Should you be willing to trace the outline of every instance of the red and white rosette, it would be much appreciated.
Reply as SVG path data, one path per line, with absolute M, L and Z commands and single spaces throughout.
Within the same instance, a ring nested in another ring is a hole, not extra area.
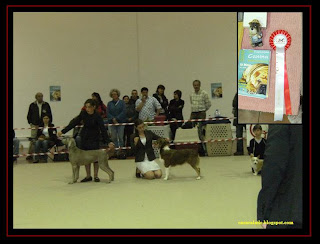
M 291 36 L 287 31 L 283 30 L 275 30 L 271 35 L 269 39 L 269 43 L 272 48 L 276 51 L 276 70 L 275 93 L 275 102 L 274 121 L 282 121 L 284 112 L 284 102 L 285 104 L 286 112 L 287 116 L 292 114 L 291 107 L 290 95 L 288 79 L 286 63 L 285 50 L 287 50 L 291 43 Z

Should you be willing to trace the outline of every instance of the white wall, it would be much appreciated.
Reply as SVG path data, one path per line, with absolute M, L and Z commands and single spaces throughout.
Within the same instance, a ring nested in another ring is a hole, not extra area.
M 223 115 L 232 116 L 232 100 L 236 91 L 237 13 L 104 13 L 61 13 L 57 12 L 39 13 L 27 13 L 19 12 L 14 14 L 13 29 L 13 58 L 14 62 L 13 73 L 13 128 L 29 127 L 26 118 L 29 104 L 34 101 L 34 95 L 39 91 L 44 94 L 44 99 L 50 103 L 53 113 L 55 126 L 67 125 L 70 120 L 79 113 L 84 101 L 91 96 L 91 92 L 99 92 L 105 104 L 110 101 L 109 92 L 111 88 L 118 88 L 121 92 L 121 97 L 126 94 L 130 95 L 132 89 L 140 90 L 144 86 L 149 87 L 149 94 L 154 93 L 158 84 L 163 84 L 166 88 L 166 94 L 169 100 L 173 97 L 173 90 L 181 89 L 186 105 L 184 111 L 185 118 L 189 118 L 190 112 L 189 94 L 192 90 L 192 80 L 197 79 L 202 80 L 202 88 L 210 92 L 210 83 L 215 82 L 222 82 L 223 90 L 223 99 L 213 100 L 209 115 L 218 107 Z M 49 85 L 60 85 L 62 90 L 62 102 L 49 102 Z M 30 130 L 17 130 L 16 136 L 30 136 Z

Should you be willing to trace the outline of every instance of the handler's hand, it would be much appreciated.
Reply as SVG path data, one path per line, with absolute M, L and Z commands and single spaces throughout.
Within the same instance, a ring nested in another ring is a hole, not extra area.
M 115 150 L 115 144 L 112 142 L 111 141 L 108 145 L 108 146 L 111 151 Z
M 63 133 L 60 131 L 57 133 L 58 137 L 61 137 Z

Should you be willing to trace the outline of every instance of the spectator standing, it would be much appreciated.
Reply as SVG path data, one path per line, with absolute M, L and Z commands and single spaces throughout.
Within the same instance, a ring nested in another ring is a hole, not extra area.
M 126 122 L 130 123 L 134 123 L 138 116 L 138 114 L 135 109 L 135 105 L 134 104 L 130 104 L 129 100 L 129 96 L 125 95 L 123 98 L 124 103 L 125 101 L 126 109 L 127 120 Z M 132 133 L 133 135 L 134 129 L 134 125 L 125 125 L 124 134 L 124 144 L 126 147 L 130 147 L 130 137 Z
M 126 121 L 127 116 L 126 111 L 126 106 L 124 102 L 124 101 L 119 99 L 120 93 L 121 92 L 117 89 L 112 89 L 109 94 L 112 99 L 112 101 L 108 102 L 107 107 L 108 111 L 108 115 L 107 116 L 109 124 L 112 124 L 125 123 Z M 124 138 L 124 125 L 110 125 L 110 129 L 112 141 L 115 143 L 116 147 L 123 147 L 124 145 L 123 136 Z
M 160 112 L 161 106 L 157 99 L 153 97 L 148 95 L 148 88 L 144 87 L 141 90 L 141 98 L 137 99 L 136 104 L 136 111 L 139 112 L 139 119 L 141 119 L 143 121 L 153 121 L 155 116 L 158 116 Z
M 133 104 L 134 106 L 134 108 L 137 100 L 138 98 L 139 100 L 138 92 L 135 88 L 134 90 L 132 90 L 130 99 L 129 100 L 129 104 Z
M 190 119 L 206 119 L 206 112 L 211 106 L 211 102 L 209 98 L 208 93 L 202 89 L 201 88 L 201 83 L 198 79 L 193 81 L 193 86 L 194 90 L 191 94 L 190 96 L 191 108 L 191 112 Z M 199 138 L 200 140 L 204 140 L 203 127 L 201 122 L 199 123 L 198 132 Z M 199 151 L 200 155 L 205 155 L 206 153 L 206 147 L 204 143 L 200 143 L 202 147 L 199 148 L 200 152 Z
M 165 88 L 163 85 L 158 85 L 156 92 L 156 93 L 153 94 L 153 98 L 154 96 L 158 101 L 160 104 L 162 108 L 160 110 L 159 115 L 162 115 L 166 117 L 167 120 L 168 114 L 168 100 L 164 94 Z
M 174 99 L 170 100 L 170 102 L 168 108 L 168 120 L 172 120 L 176 121 L 177 120 L 184 120 L 182 111 L 184 107 L 184 100 L 181 99 L 182 93 L 180 90 L 176 90 L 175 92 L 174 90 Z M 174 139 L 177 128 L 181 127 L 182 123 L 183 122 L 178 122 L 180 123 L 171 123 L 170 125 L 173 141 Z
M 209 98 L 208 93 L 202 89 L 201 88 L 201 83 L 198 79 L 193 81 L 194 92 L 192 92 L 190 96 L 191 108 L 191 114 L 190 119 L 205 119 L 206 117 L 206 112 L 211 106 L 211 102 Z
M 41 126 L 43 122 L 43 120 L 42 119 L 44 115 L 48 116 L 50 121 L 52 122 L 53 120 L 51 109 L 49 103 L 44 101 L 43 99 L 43 95 L 41 92 L 37 92 L 35 96 L 36 101 L 32 102 L 29 106 L 27 117 L 28 124 L 30 125 L 31 129 L 31 139 L 33 139 L 37 138 L 37 134 L 39 126 Z M 31 140 L 29 146 L 28 154 L 29 152 L 29 154 L 33 153 L 32 146 L 33 140 Z M 32 156 L 29 156 L 25 159 L 29 160 L 32 159 Z
M 48 116 L 51 122 L 52 122 L 52 114 L 50 104 L 44 101 L 43 100 L 43 94 L 39 92 L 35 95 L 36 101 L 30 104 L 27 117 L 28 122 L 33 129 L 31 131 L 31 136 L 32 138 L 36 138 L 37 134 L 37 130 L 39 126 L 43 123 L 42 119 L 44 115 Z
M 103 119 L 107 118 L 107 107 L 103 102 L 99 93 L 95 92 L 93 93 L 92 94 L 92 99 L 96 101 L 97 107 L 96 109 L 98 113 Z

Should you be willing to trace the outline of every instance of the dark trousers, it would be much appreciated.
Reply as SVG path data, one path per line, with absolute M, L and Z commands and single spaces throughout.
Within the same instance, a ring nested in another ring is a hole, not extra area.
M 192 112 L 190 118 L 191 119 L 205 119 L 206 117 L 206 112 Z M 203 126 L 203 122 L 192 122 L 194 126 L 194 124 L 198 123 L 199 127 L 198 128 L 198 132 L 199 138 L 202 142 L 204 139 Z M 207 152 L 205 143 L 201 143 L 201 147 L 199 149 L 199 153 L 206 156 Z M 203 151 L 203 152 L 200 151 L 204 150 Z
M 236 138 L 242 138 L 243 136 L 243 128 L 245 128 L 245 125 L 236 125 Z M 237 140 L 237 152 L 239 152 L 243 153 L 243 139 L 241 140 Z
M 126 125 L 124 129 L 124 137 L 123 142 L 124 140 L 124 146 L 127 147 L 131 147 L 130 138 L 130 137 L 134 132 L 134 126 L 132 125 Z M 126 152 L 127 150 L 127 155 L 131 155 L 133 154 L 131 149 L 127 149 Z
M 180 126 L 181 128 L 182 123 L 180 122 L 178 123 L 170 123 L 170 127 L 172 134 L 172 140 L 176 139 L 175 138 L 176 131 Z

